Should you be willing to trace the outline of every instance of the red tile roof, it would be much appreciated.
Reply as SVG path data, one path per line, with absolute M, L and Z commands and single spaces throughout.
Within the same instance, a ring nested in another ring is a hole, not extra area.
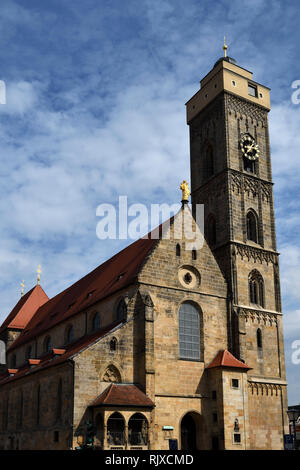
M 111 384 L 104 390 L 90 406 L 92 407 L 101 406 L 130 406 L 149 407 L 153 407 L 155 406 L 151 399 L 136 386 L 132 384 Z
M 9 377 L 7 371 L 0 375 L 0 385 L 6 382 L 10 382 L 19 379 L 26 375 L 34 373 L 47 368 L 55 366 L 73 358 L 78 353 L 97 341 L 109 332 L 122 324 L 122 321 L 117 321 L 106 327 L 83 337 L 67 347 L 65 353 L 60 355 L 55 354 L 55 349 L 45 354 L 39 359 L 29 359 L 23 366 L 19 368 L 15 375 Z
M 207 369 L 219 367 L 237 368 L 251 370 L 249 369 L 253 369 L 244 363 L 235 358 L 228 350 L 220 350 L 217 354 L 213 360 L 206 368 Z
M 8 328 L 17 329 L 24 329 L 32 318 L 38 309 L 50 299 L 48 297 L 40 285 L 37 285 L 33 288 L 23 296 L 20 299 L 1 326 L 0 329 L 0 333 Z
M 9 349 L 12 350 L 24 343 L 28 342 L 37 336 L 61 322 L 62 322 L 106 297 L 124 288 L 133 283 L 145 259 L 155 245 L 158 240 L 145 237 L 136 241 L 127 247 L 68 288 L 51 299 L 46 303 L 40 307 L 34 316 L 20 335 L 13 343 Z

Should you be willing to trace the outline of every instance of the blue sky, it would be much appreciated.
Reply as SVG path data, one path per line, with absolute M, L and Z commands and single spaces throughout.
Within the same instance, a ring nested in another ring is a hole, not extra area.
M 291 364 L 292 341 L 300 339 L 300 288 L 299 191 L 300 107 L 291 103 L 292 81 L 300 79 L 299 45 L 300 41 L 299 20 L 300 6 L 298 1 L 238 0 L 225 1 L 167 0 L 106 0 L 46 0 L 1 0 L 0 23 L 0 79 L 5 81 L 7 88 L 7 105 L 0 105 L 0 150 L 1 154 L 0 181 L 1 224 L 0 229 L 0 290 L 1 294 L 0 321 L 4 319 L 20 296 L 20 283 L 24 278 L 27 291 L 35 284 L 37 264 L 42 264 L 42 286 L 51 297 L 91 270 L 124 246 L 128 241 L 100 241 L 96 236 L 96 207 L 103 202 L 117 203 L 119 194 L 128 194 L 128 202 L 178 202 L 178 184 L 184 178 L 189 179 L 189 141 L 184 104 L 199 88 L 199 82 L 222 54 L 223 35 L 227 35 L 230 55 L 242 66 L 252 71 L 255 80 L 272 88 L 270 122 L 278 249 L 281 253 L 281 268 L 287 373 L 289 382 L 289 400 L 291 404 L 300 403 L 299 365 Z

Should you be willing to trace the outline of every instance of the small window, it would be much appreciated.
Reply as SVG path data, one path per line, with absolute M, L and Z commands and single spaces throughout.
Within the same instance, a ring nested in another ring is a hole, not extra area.
M 181 249 L 180 244 L 177 244 L 176 247 L 176 256 L 179 257 L 180 257 L 181 253 Z
M 11 358 L 11 368 L 14 369 L 16 368 L 16 356 L 14 353 Z
M 119 303 L 117 309 L 117 320 L 126 320 L 127 314 L 127 307 L 125 302 L 123 298 Z
M 215 400 L 217 399 L 217 393 L 214 389 L 214 391 L 212 391 L 212 399 Z
M 197 260 L 197 252 L 194 248 L 192 251 L 192 260 Z
M 50 352 L 50 351 L 52 348 L 52 344 L 51 337 L 49 336 L 47 336 L 44 341 L 44 351 L 45 353 Z
M 31 359 L 32 357 L 32 346 L 29 346 L 26 351 L 26 359 Z
M 232 379 L 231 386 L 232 384 L 232 388 L 239 388 L 239 380 L 237 379 Z
M 233 436 L 233 442 L 236 444 L 240 444 L 241 442 L 241 434 L 239 433 L 234 433 Z
M 67 327 L 66 338 L 66 344 L 69 344 L 73 342 L 74 340 L 74 329 L 72 325 L 70 325 Z
M 263 98 L 263 94 L 261 93 L 259 93 L 260 98 Z
M 236 83 L 233 79 L 232 82 L 232 86 L 234 86 L 235 88 L 236 84 Z
M 248 94 L 251 96 L 255 97 L 259 96 L 257 94 L 257 87 L 255 85 L 248 83 Z
M 100 327 L 100 316 L 98 312 L 97 311 L 94 315 L 92 325 L 92 329 L 93 331 L 97 331 Z
M 262 333 L 260 328 L 258 329 L 257 330 L 257 347 L 258 349 L 262 349 Z
M 257 217 L 255 213 L 251 210 L 247 213 L 246 219 L 247 229 L 247 239 L 256 243 L 258 242 L 258 230 Z
M 117 342 L 116 338 L 112 338 L 110 342 L 110 351 L 116 351 L 117 347 Z

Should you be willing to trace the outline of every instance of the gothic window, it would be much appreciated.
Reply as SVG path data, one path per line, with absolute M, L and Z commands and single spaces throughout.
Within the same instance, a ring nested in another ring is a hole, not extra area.
M 206 230 L 208 242 L 212 246 L 216 244 L 216 224 L 215 217 L 211 214 L 210 214 L 207 220 L 206 225 Z
M 50 352 L 52 348 L 52 344 L 51 337 L 49 336 L 47 336 L 44 341 L 44 351 L 45 353 Z
M 116 338 L 112 338 L 110 342 L 110 351 L 116 351 L 117 347 L 117 342 Z
M 262 349 L 262 333 L 260 328 L 258 328 L 256 333 L 257 339 L 257 347 L 258 349 Z
M 117 320 L 126 320 L 127 312 L 127 307 L 125 302 L 123 298 L 119 303 L 117 309 Z
M 250 273 L 249 278 L 249 293 L 250 303 L 254 304 L 259 305 L 264 308 L 264 283 L 263 279 L 261 275 L 258 271 L 255 270 Z
M 94 315 L 92 323 L 92 331 L 95 331 L 99 329 L 100 327 L 100 316 L 98 312 L 97 311 Z
M 176 256 L 179 257 L 180 257 L 181 253 L 181 249 L 180 244 L 177 244 L 176 247 Z
M 256 243 L 258 242 L 258 228 L 257 217 L 254 211 L 250 210 L 247 214 L 246 218 L 247 226 L 247 239 Z
M 281 311 L 281 306 L 280 293 L 280 289 L 279 278 L 277 274 L 275 274 L 274 279 L 275 297 L 276 312 L 277 311 Z
M 195 260 L 197 259 L 197 252 L 194 248 L 192 251 L 192 259 Z
M 121 377 L 120 373 L 116 367 L 112 364 L 111 364 L 106 369 L 102 379 L 105 382 L 121 383 Z
M 181 359 L 200 360 L 200 322 L 199 313 L 196 307 L 192 303 L 186 302 L 181 305 L 179 312 L 179 356 Z
M 65 344 L 69 344 L 73 342 L 74 340 L 74 329 L 72 325 L 68 325 L 66 330 L 65 337 Z

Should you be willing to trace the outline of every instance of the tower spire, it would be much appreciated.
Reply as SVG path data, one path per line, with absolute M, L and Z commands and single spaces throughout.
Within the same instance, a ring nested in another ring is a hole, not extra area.
M 227 52 L 228 46 L 226 44 L 226 38 L 224 35 L 224 46 L 223 44 L 224 57 L 227 57 Z

